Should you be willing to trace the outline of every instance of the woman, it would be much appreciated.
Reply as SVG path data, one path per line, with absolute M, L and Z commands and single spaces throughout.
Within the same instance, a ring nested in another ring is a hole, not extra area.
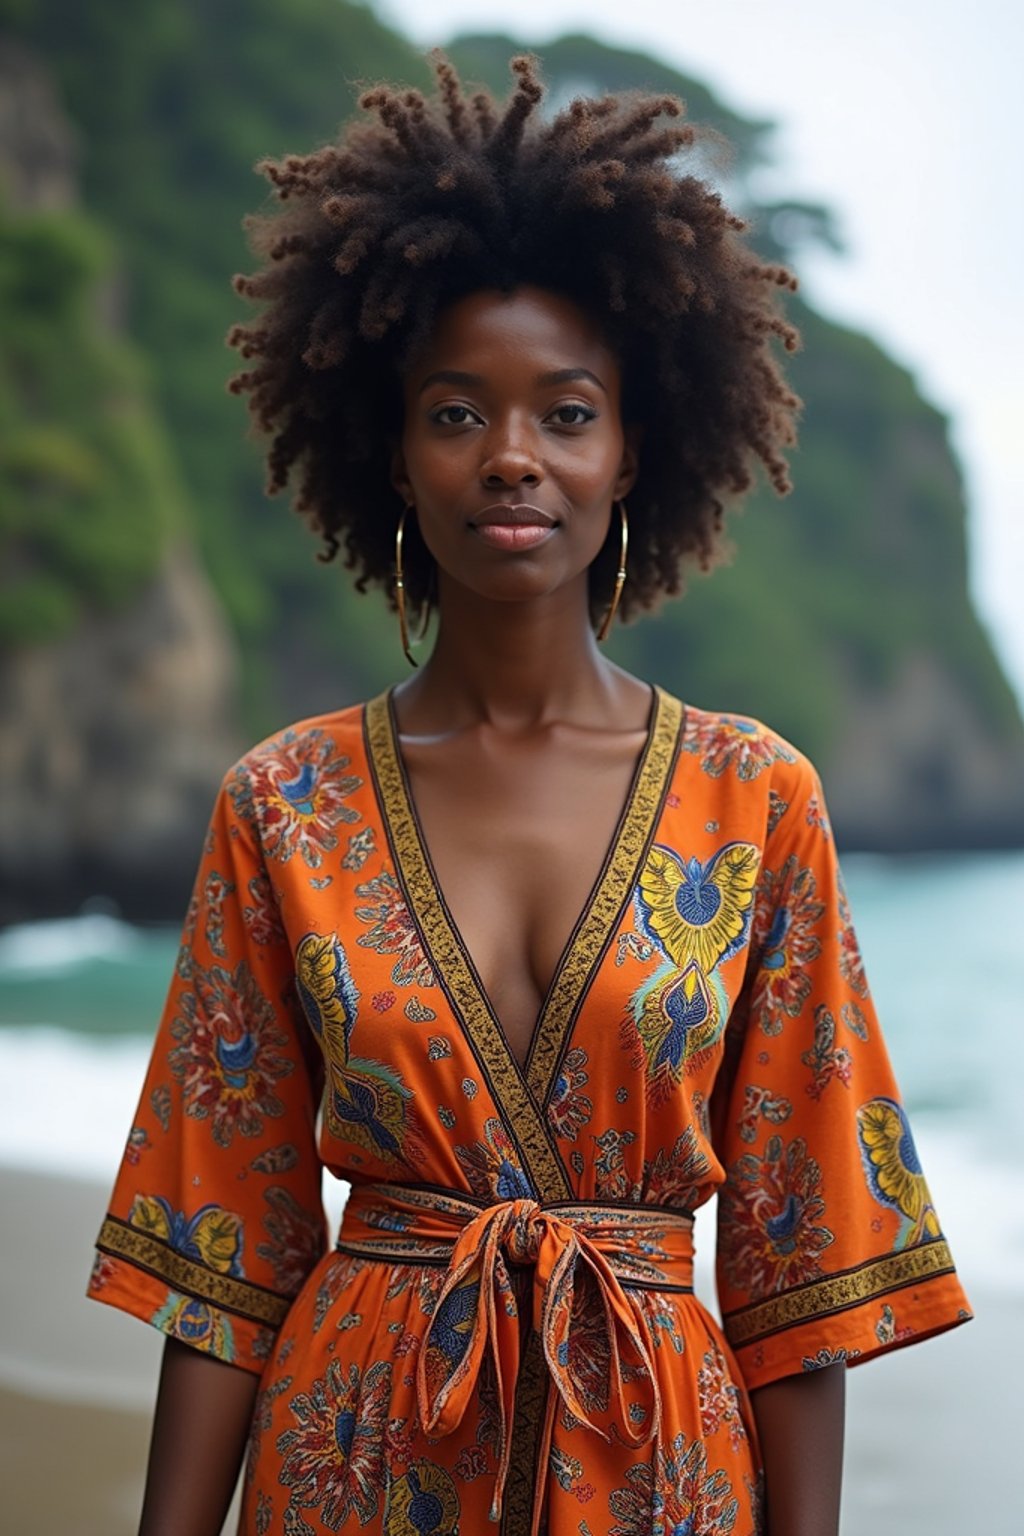
M 542 124 L 535 65 L 519 58 L 508 106 L 464 94 L 448 63 L 437 60 L 438 98 L 375 89 L 340 144 L 266 167 L 282 206 L 251 229 L 266 266 L 237 287 L 265 307 L 231 338 L 253 365 L 235 380 L 269 439 L 270 489 L 297 483 L 299 508 L 366 583 L 388 586 L 411 662 L 410 616 L 438 615 L 434 649 L 407 681 L 372 703 L 302 722 L 246 753 L 219 794 L 137 1123 L 100 1239 L 92 1293 L 167 1332 L 142 1530 L 185 1536 L 218 1531 L 248 1436 L 243 1531 L 512 1532 L 836 1536 L 846 1367 L 970 1317 L 920 1168 L 864 980 L 816 774 L 799 752 L 757 722 L 690 709 L 604 660 L 595 633 L 679 590 L 682 562 L 713 559 L 725 503 L 748 488 L 757 459 L 781 493 L 797 407 L 770 349 L 797 344 L 773 297 L 791 276 L 754 258 L 718 197 L 674 158 L 694 140 L 673 98 L 583 100 Z M 720 1329 L 692 1292 L 693 1212 L 717 1191 Z M 322 1164 L 353 1183 L 337 1246 L 329 1249 L 320 1202 Z

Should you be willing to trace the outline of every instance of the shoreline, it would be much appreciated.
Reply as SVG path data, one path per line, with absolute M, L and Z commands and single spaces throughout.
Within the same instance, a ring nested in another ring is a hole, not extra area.
M 46 1536 L 133 1536 L 137 1523 L 162 1340 L 158 1332 L 86 1299 L 84 1290 L 108 1189 L 94 1180 L 0 1166 L 0 1220 L 5 1236 L 0 1255 L 0 1465 L 5 1528 Z M 957 1536 L 964 1530 L 1002 1530 L 1016 1499 L 1014 1475 L 1018 1397 L 1010 1362 L 1024 1357 L 1024 1308 L 1013 1294 L 985 1291 L 967 1277 L 965 1283 L 977 1316 L 968 1325 L 853 1368 L 847 1375 L 847 1430 L 841 1536 Z M 698 1246 L 698 1291 L 708 1300 L 711 1255 Z

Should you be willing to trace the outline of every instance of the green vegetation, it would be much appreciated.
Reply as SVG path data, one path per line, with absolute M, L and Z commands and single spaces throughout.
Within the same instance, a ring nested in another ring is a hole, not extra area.
M 404 668 L 392 621 L 378 601 L 350 596 L 345 572 L 317 564 L 315 542 L 261 488 L 262 470 L 240 406 L 223 389 L 234 362 L 222 339 L 243 310 L 229 288 L 230 275 L 247 265 L 240 218 L 264 198 L 252 166 L 263 155 L 307 148 L 334 133 L 361 84 L 380 77 L 423 82 L 425 61 L 365 7 L 336 0 L 136 0 L 128 10 L 116 0 L 0 0 L 0 26 L 44 59 L 81 140 L 80 179 L 85 206 L 108 236 L 111 258 L 92 224 L 75 214 L 6 221 L 0 231 L 0 325 L 10 341 L 0 368 L 0 528 L 7 585 L 18 574 L 18 601 L 4 602 L 6 639 L 27 642 L 65 629 L 86 604 L 118 602 L 145 580 L 166 529 L 187 515 L 246 658 L 244 707 L 251 733 L 373 691 Z M 1017 711 L 965 592 L 964 499 L 943 418 L 922 400 L 911 378 L 865 338 L 795 306 L 806 342 L 792 373 L 807 406 L 792 498 L 780 503 L 759 492 L 734 527 L 743 558 L 708 582 L 695 575 L 687 600 L 617 638 L 614 654 L 694 701 L 761 714 L 817 755 L 828 752 L 845 679 L 881 686 L 911 649 L 934 651 L 978 700 L 995 730 L 1019 732 Z M 760 251 L 793 258 L 808 240 L 837 243 L 828 210 L 812 205 L 756 201 L 757 169 L 771 159 L 773 126 L 730 113 L 705 86 L 645 57 L 572 36 L 542 50 L 555 102 L 576 91 L 644 85 L 682 93 L 694 118 L 715 126 L 735 147 L 730 163 L 711 143 L 702 162 L 754 222 Z M 470 37 L 450 49 L 466 76 L 504 88 L 511 39 Z M 97 322 L 97 286 L 114 272 L 126 331 L 148 364 Z M 151 396 L 170 436 L 174 463 L 149 400 Z
M 156 568 L 166 536 L 183 518 L 175 468 L 149 398 L 144 369 L 135 348 L 117 337 L 100 321 L 98 295 L 110 271 L 106 243 L 93 225 L 79 214 L 63 213 L 16 218 L 0 209 L 0 330 L 5 338 L 0 360 L 0 537 L 4 556 L 0 581 L 0 645 L 58 639 L 91 609 L 108 609 L 129 600 Z

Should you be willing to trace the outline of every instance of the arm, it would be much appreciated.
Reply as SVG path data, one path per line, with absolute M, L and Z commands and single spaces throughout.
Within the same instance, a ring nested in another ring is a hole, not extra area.
M 225 779 L 211 818 L 180 948 L 128 1145 L 100 1235 L 89 1294 L 161 1329 L 168 1335 L 152 1440 L 142 1533 L 146 1536 L 218 1536 L 231 1498 L 260 1377 L 289 1306 L 326 1247 L 316 1132 L 323 1063 L 294 993 L 294 960 L 258 835 L 255 792 L 243 762 Z M 223 1048 L 235 1048 L 231 1072 L 222 1069 Z
M 849 1369 L 970 1317 L 921 1169 L 857 946 L 820 784 L 811 765 L 788 747 L 771 769 L 772 803 L 754 906 L 744 985 L 729 1022 L 709 1113 L 715 1150 L 727 1175 L 719 1192 L 716 1278 L 724 1331 L 751 1399 L 765 1466 L 768 1536 L 835 1535 L 839 1500 L 843 1390 L 840 1361 Z
M 165 1344 L 148 1465 L 145 1497 L 138 1536 L 220 1536 L 236 1483 L 260 1377 L 168 1338 Z
M 766 1536 L 838 1536 L 843 1452 L 846 1365 L 844 1361 L 801 1374 L 789 1375 L 751 1391 L 751 1400 L 761 1446 L 765 1477 Z

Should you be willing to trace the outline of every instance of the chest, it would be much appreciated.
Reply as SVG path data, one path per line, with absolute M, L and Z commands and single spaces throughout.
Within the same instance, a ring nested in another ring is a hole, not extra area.
M 402 743 L 412 803 L 437 886 L 515 1055 L 521 1062 L 527 1054 L 533 1027 L 558 966 L 604 866 L 628 803 L 646 735 L 630 731 L 602 737 L 560 731 L 508 741 L 480 730 L 443 744 Z

